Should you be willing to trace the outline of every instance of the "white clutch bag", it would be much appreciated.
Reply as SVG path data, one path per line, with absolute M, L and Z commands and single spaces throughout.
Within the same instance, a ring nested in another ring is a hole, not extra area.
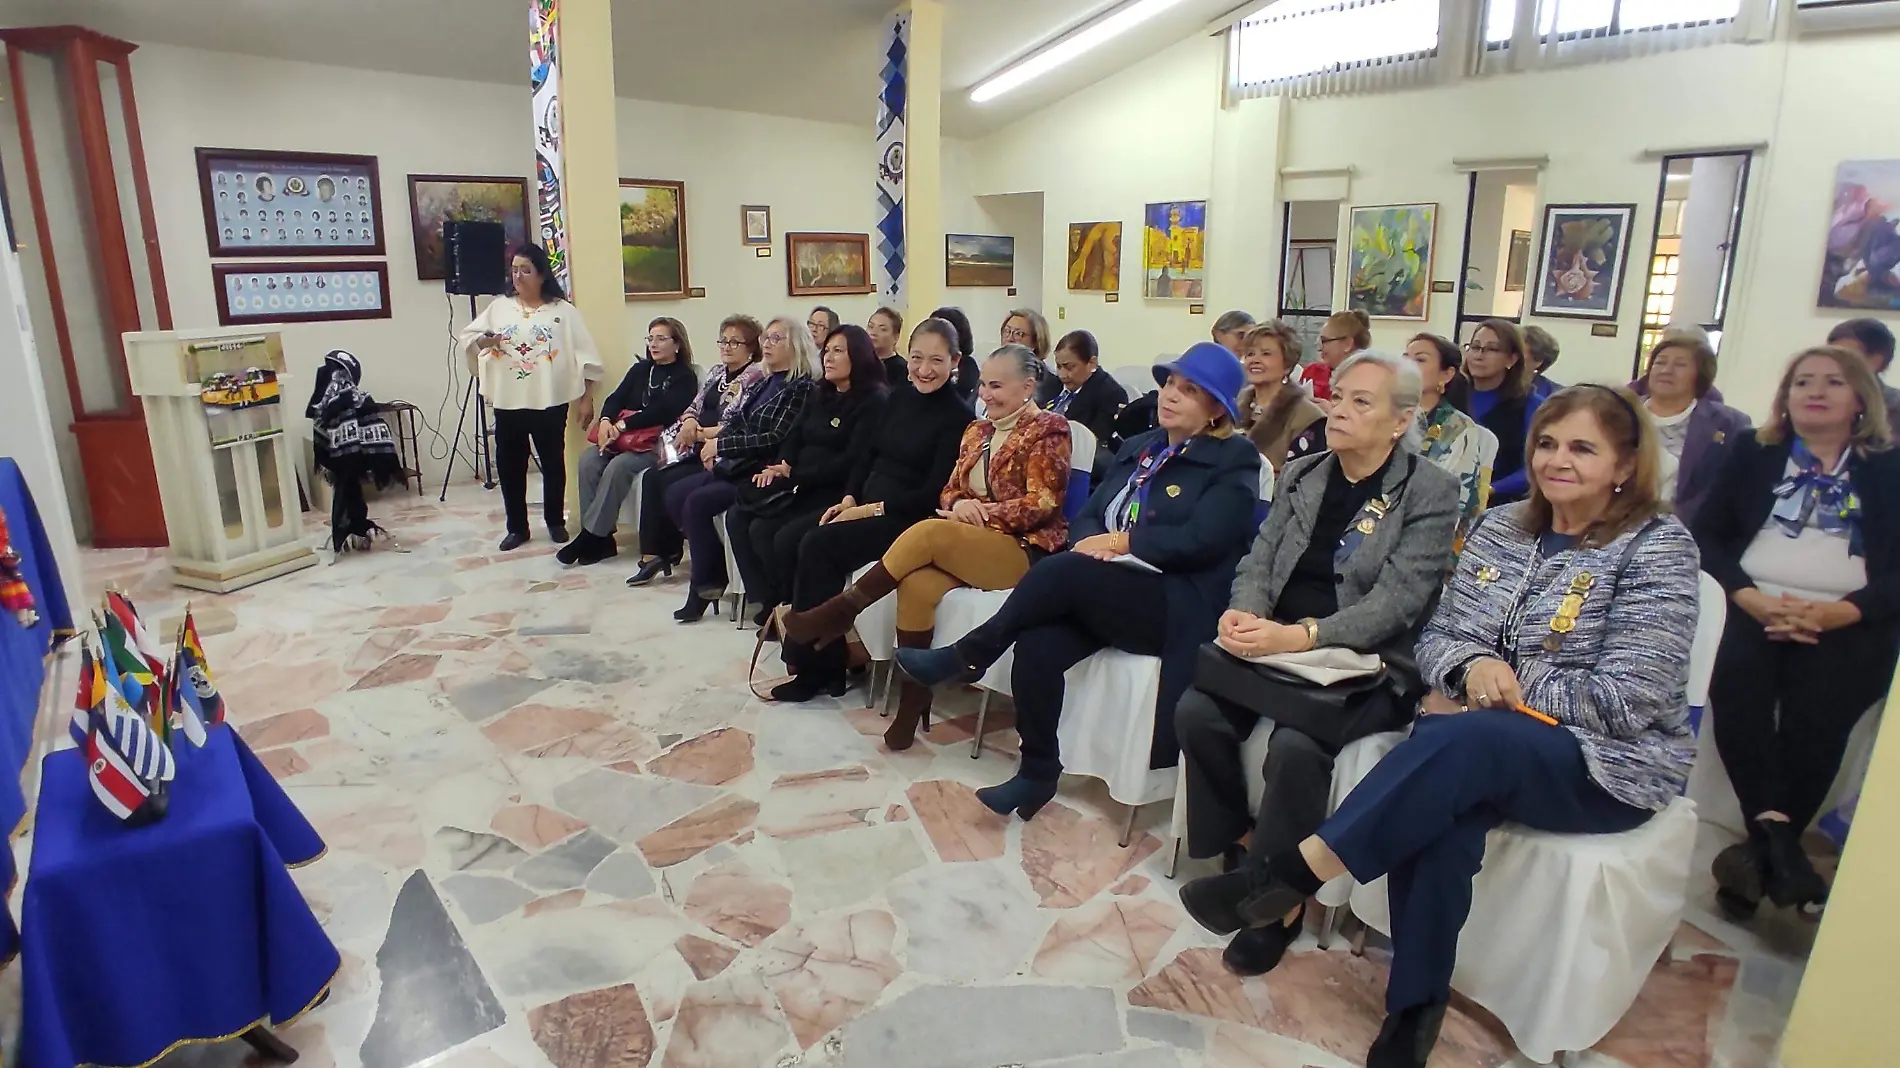
M 1301 652 L 1242 658 L 1249 662 L 1271 667 L 1321 686 L 1327 686 L 1376 674 L 1383 668 L 1383 662 L 1376 654 L 1356 652 L 1346 648 L 1328 647 Z

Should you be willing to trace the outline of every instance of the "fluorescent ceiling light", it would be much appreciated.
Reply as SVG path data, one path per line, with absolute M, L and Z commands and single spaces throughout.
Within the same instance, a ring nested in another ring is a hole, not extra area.
M 972 103 L 985 103 L 1058 68 L 1151 19 L 1180 4 L 1183 0 L 1134 0 L 1072 34 L 1040 50 L 978 85 L 971 93 Z

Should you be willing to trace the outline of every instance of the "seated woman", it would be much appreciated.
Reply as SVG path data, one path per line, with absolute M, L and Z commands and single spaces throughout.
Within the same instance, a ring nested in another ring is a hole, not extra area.
M 1068 420 L 1034 405 L 1038 363 L 1033 352 L 1021 345 L 999 347 L 983 365 L 979 393 L 989 415 L 965 429 L 955 467 L 940 496 L 935 519 L 924 519 L 898 537 L 877 565 L 836 596 L 805 612 L 780 611 L 778 629 L 788 643 L 817 646 L 839 640 L 866 607 L 895 590 L 897 594 L 896 644 L 902 648 L 930 648 L 937 606 L 948 591 L 963 586 L 994 591 L 1013 587 L 1037 560 L 1064 547 L 1068 530 L 1062 507 L 1070 470 L 1071 448 Z M 927 720 L 932 698 L 927 687 L 906 681 L 900 686 L 898 707 L 885 741 L 894 750 L 909 748 L 919 723 Z
M 1055 794 L 1062 767 L 1058 739 L 1066 670 L 1104 647 L 1163 659 L 1150 766 L 1167 767 L 1179 759 L 1172 710 L 1191 678 L 1198 648 L 1213 637 L 1233 576 L 1253 531 L 1261 458 L 1250 442 L 1236 434 L 1234 401 L 1243 381 L 1239 362 L 1225 347 L 1210 341 L 1195 344 L 1179 360 L 1153 368 L 1160 389 L 1157 429 L 1130 441 L 1072 526 L 1073 548 L 1041 560 L 1020 580 L 997 615 L 943 649 L 899 649 L 895 662 L 907 679 L 923 686 L 978 679 L 1013 643 L 1016 651 L 1011 679 L 1021 750 L 1021 767 L 1009 782 L 976 791 L 990 810 L 1029 819 Z M 1134 556 L 1153 570 L 1112 561 Z
M 880 425 L 888 390 L 885 373 L 865 330 L 852 324 L 834 329 L 824 345 L 821 380 L 780 449 L 777 461 L 752 477 L 750 485 L 741 485 L 739 500 L 728 513 L 727 532 L 748 600 L 761 606 L 753 620 L 759 625 L 785 599 L 794 573 L 798 543 L 845 494 L 851 470 Z
M 1357 352 L 1368 349 L 1371 345 L 1370 320 L 1366 312 L 1358 308 L 1332 314 L 1322 326 L 1319 338 L 1319 360 L 1307 365 L 1300 374 L 1300 381 L 1312 397 L 1328 410 L 1333 396 L 1330 385 L 1332 376 L 1345 360 Z
M 1243 345 L 1243 366 L 1247 382 L 1238 399 L 1241 428 L 1277 474 L 1288 461 L 1325 450 L 1326 415 L 1293 379 L 1299 368 L 1301 346 L 1297 333 L 1281 320 L 1275 320 L 1247 331 Z
M 1879 383 L 1864 362 L 1841 348 L 1808 349 L 1792 361 L 1777 389 L 1766 426 L 1741 434 L 1694 522 L 1705 569 L 1724 587 L 1733 603 L 1716 657 L 1710 700 L 1714 738 L 1748 824 L 1747 850 L 1717 859 L 1720 904 L 1738 919 L 1752 915 L 1764 895 L 1779 906 L 1816 906 L 1826 897 L 1826 885 L 1809 862 L 1798 840 L 1818 813 L 1839 771 L 1849 734 L 1861 716 L 1887 693 L 1900 643 L 1900 454 L 1887 450 L 1889 435 Z
M 950 323 L 957 334 L 959 358 L 952 381 L 955 391 L 969 405 L 973 406 L 977 398 L 978 384 L 981 377 L 980 367 L 974 357 L 975 341 L 973 329 L 966 314 L 959 308 L 948 306 L 935 309 L 930 317 Z
M 1447 339 L 1426 332 L 1416 335 L 1405 348 L 1405 356 L 1417 365 L 1423 382 L 1417 420 L 1421 454 L 1458 480 L 1460 491 L 1460 516 L 1455 545 L 1461 545 L 1468 530 L 1489 500 L 1492 458 L 1486 457 L 1486 432 L 1457 405 L 1465 391 L 1458 348 Z
M 878 358 L 886 373 L 888 386 L 893 389 L 905 384 L 908 376 L 908 361 L 905 354 L 897 350 L 902 337 L 903 317 L 898 311 L 888 306 L 878 308 L 867 321 L 865 328 Z
M 912 332 L 908 356 L 909 386 L 894 390 L 868 446 L 853 449 L 856 461 L 846 484 L 844 498 L 821 515 L 819 525 L 800 540 L 790 591 L 792 611 L 804 613 L 843 591 L 853 571 L 880 558 L 905 530 L 933 515 L 957 461 L 960 442 L 973 414 L 949 385 L 957 359 L 957 332 L 950 322 L 927 318 Z M 821 693 L 841 696 L 846 686 L 847 661 L 844 642 L 830 642 L 821 647 L 787 641 L 782 655 L 795 677 L 770 691 L 774 701 L 807 701 Z M 908 735 L 886 736 L 898 749 L 908 744 Z
M 1541 399 L 1534 392 L 1534 368 L 1519 328 L 1507 319 L 1488 319 L 1479 325 L 1465 347 L 1465 373 L 1470 386 L 1468 414 L 1497 436 L 1499 447 L 1493 471 L 1492 503 L 1500 504 L 1520 500 L 1528 491 L 1528 473 L 1525 468 L 1527 431 Z
M 1061 383 L 1049 365 L 1052 338 L 1046 318 L 1039 312 L 1029 307 L 1010 310 L 1000 328 L 1000 345 L 1017 344 L 1029 348 L 1035 353 L 1040 367 L 1036 400 L 1039 407 L 1047 407 L 1061 389 Z
M 618 387 L 603 401 L 592 447 L 581 449 L 578 467 L 582 523 L 581 532 L 555 555 L 562 564 L 590 565 L 618 554 L 614 534 L 620 509 L 644 472 L 660 464 L 661 454 L 656 434 L 680 419 L 696 396 L 697 377 L 686 329 L 678 319 L 663 316 L 650 321 L 646 339 L 646 357 L 632 364 Z M 621 435 L 646 429 L 656 440 L 645 449 L 619 452 L 614 445 Z
M 1657 426 L 1661 450 L 1661 497 L 1674 503 L 1677 516 L 1691 525 L 1731 450 L 1752 423 L 1747 415 L 1723 404 L 1719 394 L 1712 395 L 1717 369 L 1716 354 L 1703 333 L 1666 331 L 1651 353 L 1640 393 L 1645 396 L 1645 406 Z
M 636 573 L 625 581 L 629 587 L 645 586 L 662 573 L 670 577 L 672 568 L 684 558 L 684 538 L 664 508 L 665 491 L 674 483 L 704 470 L 698 459 L 704 431 L 717 428 L 724 413 L 768 375 L 760 362 L 759 325 L 751 316 L 733 315 L 722 321 L 718 344 L 719 364 L 708 373 L 697 394 L 676 422 L 661 435 L 661 465 L 646 469 L 640 481 L 639 535 L 641 558 Z
M 739 486 L 764 470 L 767 460 L 775 456 L 798 420 L 811 393 L 814 355 L 810 334 L 796 317 L 781 316 L 769 322 L 761 338 L 766 378 L 728 407 L 719 426 L 698 431 L 700 471 L 679 479 L 665 490 L 665 507 L 673 523 L 682 531 L 689 546 L 691 575 L 685 604 L 673 614 L 680 623 L 693 623 L 724 596 L 727 580 L 724 549 L 713 520 L 738 500 Z
M 1275 924 L 1330 879 L 1346 873 L 1363 883 L 1387 874 L 1394 941 L 1384 1024 L 1366 1057 L 1367 1068 L 1424 1068 L 1445 1014 L 1459 939 L 1489 830 L 1506 821 L 1557 834 L 1618 833 L 1640 826 L 1682 792 L 1696 748 L 1687 720 L 1688 665 L 1697 612 L 1697 555 L 1693 539 L 1658 498 L 1656 433 L 1625 390 L 1579 385 L 1556 394 L 1541 408 L 1532 428 L 1531 489 L 1527 502 L 1487 511 L 1474 528 L 1443 598 L 1417 647 L 1417 662 L 1434 696 L 1410 737 L 1379 762 L 1314 834 L 1250 861 L 1238 871 L 1193 881 L 1182 889 L 1182 902 L 1195 921 L 1218 933 Z
M 1127 390 L 1112 375 L 1102 370 L 1099 363 L 1099 346 L 1094 336 L 1086 331 L 1073 331 L 1062 338 L 1055 348 L 1053 359 L 1054 373 L 1060 385 L 1059 391 L 1040 406 L 1089 429 L 1096 436 L 1097 448 L 1094 474 L 1098 478 L 1108 467 L 1115 453 L 1111 446 L 1115 431 L 1115 417 L 1128 402 Z
M 1240 748 L 1282 695 L 1263 680 L 1257 694 L 1213 694 L 1199 686 L 1186 690 L 1175 715 L 1186 767 L 1189 855 L 1198 858 L 1222 856 L 1234 867 L 1251 832 L 1251 855 L 1261 858 L 1292 847 L 1324 820 L 1338 749 L 1358 737 L 1402 727 L 1424 688 L 1411 661 L 1415 638 L 1449 565 L 1457 513 L 1456 481 L 1402 444 L 1412 429 L 1421 385 L 1413 362 L 1367 351 L 1346 361 L 1332 379 L 1336 405 L 1326 424 L 1330 452 L 1291 462 L 1277 483 L 1274 503 L 1232 587 L 1230 606 L 1218 622 L 1220 645 L 1241 657 L 1330 648 L 1377 654 L 1385 662 L 1389 682 L 1352 697 L 1341 713 L 1362 725 L 1356 733 L 1326 741 L 1286 724 L 1274 726 L 1264 771 L 1266 785 L 1257 816 L 1250 807 Z M 1223 956 L 1229 968 L 1242 975 L 1270 970 L 1299 931 L 1304 908 L 1294 901 L 1283 919 L 1236 938 Z

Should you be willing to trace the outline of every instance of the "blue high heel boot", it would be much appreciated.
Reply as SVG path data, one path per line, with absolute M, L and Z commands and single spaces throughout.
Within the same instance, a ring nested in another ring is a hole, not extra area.
M 1026 778 L 1020 772 L 1005 783 L 975 790 L 977 798 L 987 807 L 998 814 L 1005 815 L 1013 811 L 1026 821 L 1032 818 L 1057 792 L 1058 780 L 1041 780 Z

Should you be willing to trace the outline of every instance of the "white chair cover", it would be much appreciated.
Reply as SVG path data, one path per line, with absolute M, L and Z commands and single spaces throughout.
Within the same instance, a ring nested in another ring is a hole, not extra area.
M 1069 424 L 1072 445 L 1071 452 L 1071 470 L 1085 473 L 1092 471 L 1099 444 L 1093 431 L 1083 424 L 1070 419 Z
M 879 662 L 891 660 L 895 644 L 896 596 L 894 592 L 874 602 L 859 615 L 855 623 L 857 634 L 871 660 Z M 867 565 L 852 576 L 853 581 L 861 577 L 872 565 Z
M 727 517 L 724 511 L 714 517 L 713 527 L 722 545 L 728 579 L 727 584 L 728 593 L 727 598 L 731 605 L 731 618 L 737 622 L 745 602 L 743 584 L 744 580 L 731 546 L 731 538 L 727 529 Z
M 1111 374 L 1123 387 L 1131 401 L 1157 389 L 1153 376 L 1151 366 L 1128 365 L 1114 369 Z

